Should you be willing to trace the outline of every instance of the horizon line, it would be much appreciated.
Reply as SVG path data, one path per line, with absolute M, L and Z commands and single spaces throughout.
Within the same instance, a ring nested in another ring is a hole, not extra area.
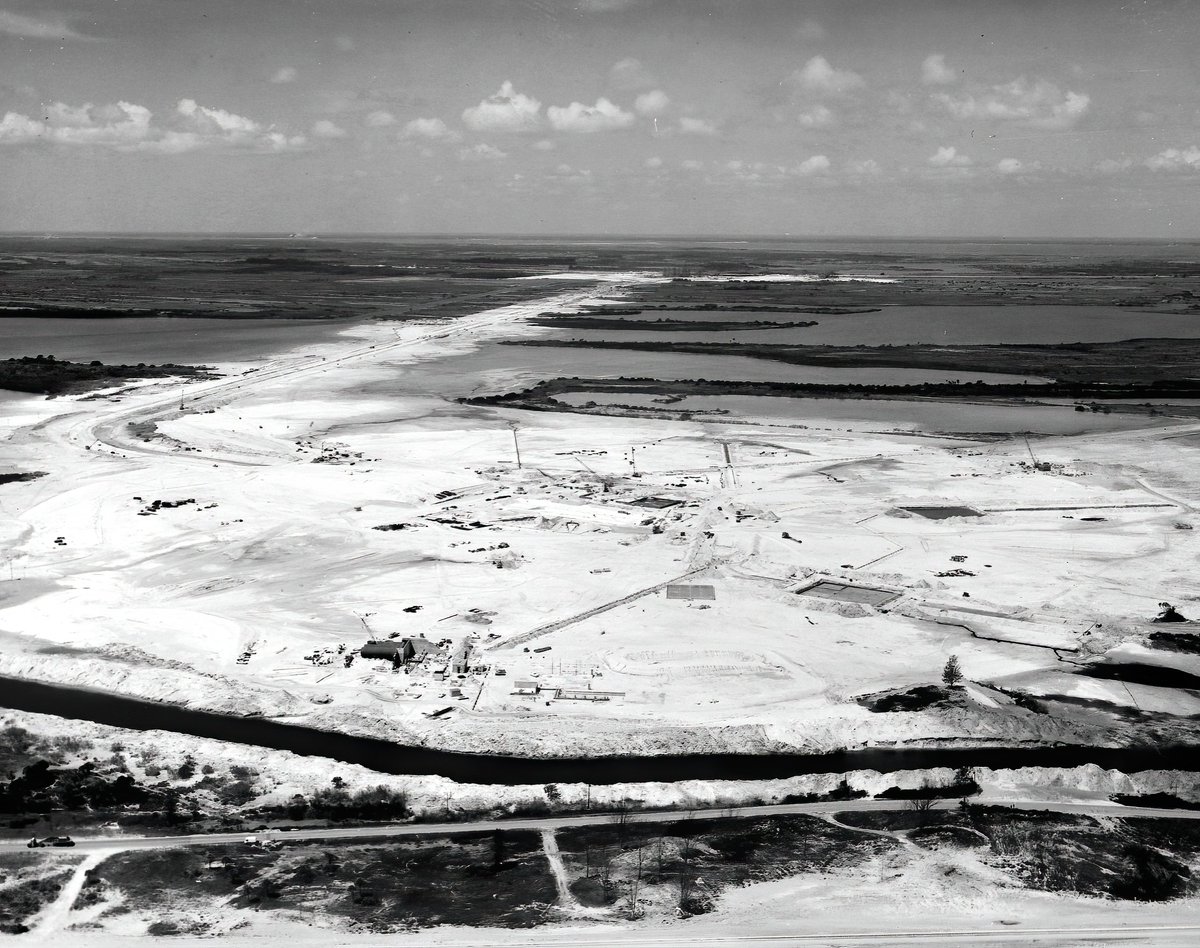
M 354 239 L 453 240 L 476 239 L 542 240 L 566 239 L 596 241 L 642 241 L 665 240 L 724 241 L 864 241 L 1069 243 L 1145 243 L 1200 242 L 1200 235 L 1160 237 L 1132 236 L 1041 236 L 1019 235 L 899 235 L 853 234 L 822 235 L 777 233 L 665 233 L 509 232 L 470 231 L 450 232 L 320 231 L 311 232 L 257 231 L 180 231 L 166 230 L 126 231 L 80 230 L 0 231 L 0 239 L 11 238 L 54 239 L 68 237 L 101 238 L 147 238 L 152 239 L 186 237 L 206 239 L 217 238 L 321 240 L 326 239 Z

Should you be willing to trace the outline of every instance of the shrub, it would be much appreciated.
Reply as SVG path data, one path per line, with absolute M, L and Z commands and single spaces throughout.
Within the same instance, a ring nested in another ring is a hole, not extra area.
M 237 780 L 221 788 L 217 793 L 218 799 L 223 803 L 234 806 L 243 806 L 256 799 L 257 793 L 252 783 L 244 780 Z

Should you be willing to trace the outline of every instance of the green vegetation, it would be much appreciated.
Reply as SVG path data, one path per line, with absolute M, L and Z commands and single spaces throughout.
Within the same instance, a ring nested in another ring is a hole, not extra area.
M 801 321 L 787 322 L 758 320 L 736 321 L 711 321 L 678 319 L 632 320 L 605 318 L 598 315 L 592 316 L 561 315 L 535 317 L 528 320 L 532 324 L 553 328 L 591 330 L 635 330 L 659 332 L 678 331 L 705 332 L 728 332 L 793 328 L 805 328 L 818 325 L 817 321 Z
M 33 357 L 10 358 L 0 362 L 0 389 L 30 393 L 52 395 L 85 390 L 135 379 L 175 377 L 182 376 L 196 378 L 210 377 L 210 373 L 196 367 L 171 364 L 155 365 L 105 365 L 98 361 L 85 364 L 58 360 L 52 355 L 38 355 Z
M 1145 794 L 1115 794 L 1110 798 L 1116 803 L 1127 806 L 1200 810 L 1200 802 L 1182 798 L 1174 794 L 1162 792 Z
M 953 695 L 945 688 L 934 685 L 922 685 L 903 691 L 892 691 L 880 694 L 869 695 L 858 699 L 858 703 L 873 712 L 881 713 L 922 711 L 932 708 L 951 707 L 960 703 L 957 696 Z
M 948 810 L 849 812 L 837 814 L 840 823 L 872 829 L 896 831 L 923 828 L 909 838 L 924 846 L 976 844 L 968 834 L 987 844 L 986 861 L 1019 878 L 1025 885 L 1047 891 L 1143 901 L 1163 901 L 1195 894 L 1200 888 L 1187 865 L 1200 854 L 1200 827 L 1190 821 L 1161 819 L 1127 819 L 1103 823 L 1086 816 L 1015 810 L 1006 807 L 969 804 Z
M 638 894 L 652 887 L 665 887 L 682 914 L 697 914 L 710 911 L 724 888 L 804 873 L 849 867 L 900 845 L 893 841 L 840 828 L 816 817 L 781 816 L 758 819 L 731 819 L 625 824 L 564 828 L 556 833 L 558 844 L 570 872 L 580 880 L 571 890 L 593 904 L 611 904 L 620 900 L 630 915 L 640 914 Z
M 1188 654 L 1200 654 L 1200 635 L 1191 632 L 1181 633 L 1162 631 L 1156 631 L 1149 634 L 1149 644 L 1154 648 Z
M 55 765 L 65 761 L 66 755 L 90 746 L 77 738 L 66 735 L 52 738 L 36 734 L 16 724 L 7 724 L 0 728 L 0 777 L 14 778 L 24 767 L 42 761 Z
M 960 372 L 968 377 L 960 384 L 905 386 L 802 386 L 811 389 L 921 394 L 942 395 L 968 391 L 1011 397 L 1068 397 L 1101 399 L 1174 396 L 1192 398 L 1200 394 L 1200 385 L 1193 381 L 1200 372 L 1200 339 L 1159 338 L 1126 340 L 1117 342 L 1044 345 L 968 345 L 940 346 L 928 344 L 891 346 L 773 345 L 750 343 L 708 343 L 651 341 L 571 340 L 509 340 L 504 345 L 572 347 L 737 356 L 770 360 L 789 364 L 851 368 L 895 367 Z M 1051 378 L 1058 384 L 995 384 L 969 383 L 971 373 L 996 373 Z
M 18 472 L 0 473 L 0 484 L 32 481 L 48 475 L 47 472 L 37 471 L 31 472 Z
M 260 808 L 247 812 L 247 817 L 302 819 L 322 819 L 334 822 L 357 821 L 373 822 L 405 819 L 410 815 L 407 792 L 382 785 L 367 788 L 351 793 L 335 777 L 335 783 L 329 787 L 319 789 L 308 797 L 297 793 L 285 807 Z
M 524 928 L 544 922 L 557 893 L 536 833 L 517 831 L 391 842 L 295 844 L 273 851 L 237 846 L 127 852 L 110 858 L 91 871 L 85 890 L 91 903 L 108 900 L 115 889 L 161 922 L 177 925 L 188 924 L 173 913 L 209 906 L 212 899 L 262 910 L 319 910 L 372 931 L 385 932 L 452 924 Z
M 302 240 L 266 244 L 243 241 L 107 238 L 100 254 L 95 239 L 75 238 L 56 241 L 52 252 L 28 238 L 4 237 L 0 245 L 9 255 L 0 262 L 4 290 L 0 298 L 0 316 L 102 320 L 117 318 L 194 318 L 242 320 L 298 319 L 325 320 L 344 318 L 402 320 L 430 317 L 451 317 L 545 296 L 545 282 L 512 278 L 572 267 L 575 255 L 534 251 L 510 253 L 481 245 L 357 240 L 352 245 Z
M 19 775 L 5 783 L 0 783 L 0 813 L 24 815 L 34 813 L 46 814 L 57 811 L 106 810 L 129 805 L 143 806 L 154 801 L 155 794 L 140 785 L 126 772 L 107 777 L 90 761 L 73 768 L 53 769 L 48 760 L 40 760 L 24 767 Z
M 20 934 L 30 931 L 26 923 L 56 897 L 73 872 L 70 868 L 63 869 L 60 862 L 47 863 L 39 859 L 27 859 L 23 854 L 6 858 L 0 864 L 0 883 L 3 887 L 0 899 L 0 934 Z

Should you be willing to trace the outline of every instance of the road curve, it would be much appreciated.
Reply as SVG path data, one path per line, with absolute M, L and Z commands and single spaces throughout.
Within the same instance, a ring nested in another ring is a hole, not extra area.
M 214 398 L 223 399 L 246 393 L 263 384 L 285 379 L 294 380 L 307 374 L 322 372 L 366 359 L 376 359 L 435 340 L 466 335 L 520 320 L 549 308 L 578 305 L 601 296 L 610 296 L 624 288 L 625 282 L 612 282 L 562 292 L 533 300 L 501 306 L 431 325 L 427 332 L 393 341 L 359 345 L 334 356 L 271 361 L 245 374 L 184 383 L 182 394 L 188 406 L 193 408 L 202 401 Z M 101 446 L 111 451 L 147 455 L 167 454 L 193 462 L 214 462 L 256 465 L 262 462 L 208 453 L 187 454 L 157 443 L 146 444 L 138 437 L 128 434 L 128 425 L 135 422 L 146 422 L 177 411 L 181 397 L 178 391 L 148 399 L 141 399 L 133 406 L 124 405 L 98 415 L 89 412 L 66 415 L 65 438 L 80 445 Z M 627 283 L 638 282 L 632 276 Z

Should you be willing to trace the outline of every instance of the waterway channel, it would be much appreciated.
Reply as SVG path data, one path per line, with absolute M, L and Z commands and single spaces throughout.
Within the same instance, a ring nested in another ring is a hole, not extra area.
M 108 692 L 0 677 L 0 707 L 63 717 L 136 730 L 160 730 L 338 760 L 394 775 L 438 775 L 463 783 L 510 785 L 578 782 L 599 785 L 632 782 L 669 782 L 687 780 L 764 780 L 800 775 L 872 770 L 884 773 L 936 767 L 983 767 L 1002 769 L 1026 767 L 1072 767 L 1091 764 L 1128 773 L 1151 769 L 1198 770 L 1200 747 L 1189 745 L 1152 745 L 1124 747 L 1050 746 L 953 748 L 937 747 L 871 748 L 816 754 L 783 753 L 758 755 L 708 754 L 574 758 L 530 758 L 450 752 L 325 731 L 257 717 L 236 717 L 134 699 Z

